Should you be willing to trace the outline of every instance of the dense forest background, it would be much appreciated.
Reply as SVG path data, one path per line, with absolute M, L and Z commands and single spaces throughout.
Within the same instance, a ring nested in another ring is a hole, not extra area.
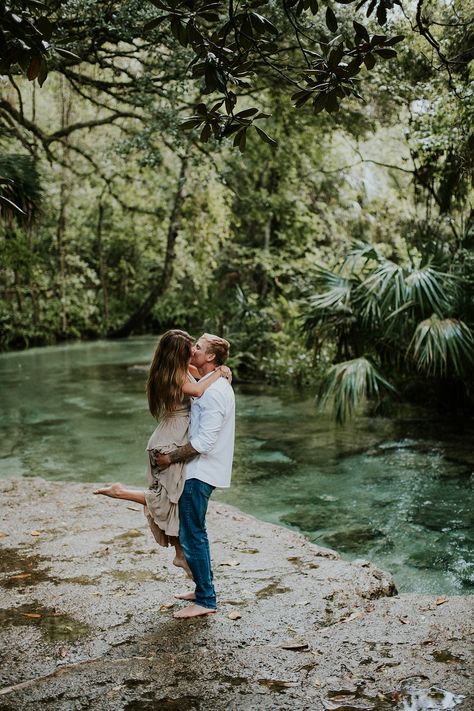
M 457 0 L 410 4 L 391 13 L 386 25 L 392 35 L 404 35 L 395 60 L 373 55 L 363 68 L 363 99 L 349 95 L 339 111 L 314 112 L 308 104 L 295 109 L 283 79 L 263 65 L 256 86 L 240 88 L 240 110 L 257 105 L 267 115 L 259 124 L 271 138 L 249 130 L 244 140 L 219 141 L 209 128 L 183 131 L 180 125 L 202 98 L 199 81 L 184 81 L 191 51 L 160 23 L 146 35 L 140 29 L 157 11 L 150 5 L 133 1 L 101 3 L 73 0 L 62 5 L 66 28 L 74 38 L 73 49 L 83 59 L 53 57 L 45 84 L 29 81 L 19 69 L 0 78 L 0 174 L 5 180 L 2 193 L 24 212 L 0 205 L 0 348 L 17 349 L 75 339 L 124 336 L 180 326 L 197 335 L 203 330 L 219 333 L 233 342 L 232 364 L 237 375 L 305 385 L 320 380 L 324 397 L 333 401 L 341 420 L 365 398 L 391 393 L 468 411 L 474 405 L 474 91 L 474 3 Z M 340 32 L 352 25 L 354 9 L 328 3 L 336 9 Z M 428 37 L 412 22 L 420 9 Z M 372 16 L 373 32 L 382 32 Z

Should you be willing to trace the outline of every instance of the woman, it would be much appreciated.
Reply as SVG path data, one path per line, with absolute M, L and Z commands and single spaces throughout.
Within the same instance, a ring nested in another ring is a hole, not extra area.
M 173 328 L 162 335 L 158 344 L 151 364 L 146 387 L 150 412 L 160 422 L 148 441 L 147 450 L 149 455 L 148 470 L 149 489 L 144 491 L 128 489 L 118 483 L 95 491 L 94 493 L 135 502 L 142 504 L 155 539 L 162 546 L 174 545 L 176 553 L 173 563 L 190 574 L 179 540 L 179 523 L 178 502 L 184 486 L 185 476 L 183 462 L 173 464 L 159 472 L 155 462 L 155 452 L 167 453 L 187 443 L 191 397 L 200 397 L 211 384 L 221 377 L 231 378 L 231 370 L 225 366 L 219 366 L 214 373 L 202 383 L 197 383 L 193 376 L 198 373 L 190 363 L 193 352 L 193 340 L 187 332 Z

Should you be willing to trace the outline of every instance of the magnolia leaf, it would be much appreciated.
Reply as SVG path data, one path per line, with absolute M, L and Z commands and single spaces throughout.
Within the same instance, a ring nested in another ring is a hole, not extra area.
M 47 18 L 43 16 L 38 19 L 35 23 L 35 26 L 47 40 L 50 40 L 53 33 L 56 28 L 54 24 Z
M 39 71 L 37 79 L 40 87 L 42 87 L 47 78 L 48 74 L 48 65 L 47 61 L 45 57 L 42 57 L 40 71 Z
M 143 27 L 144 31 L 149 31 L 156 28 L 157 27 L 164 21 L 169 18 L 169 15 L 163 15 L 163 16 L 155 18 L 147 22 Z
M 326 11 L 326 24 L 328 28 L 332 33 L 336 32 L 338 28 L 338 24 L 336 16 L 333 10 L 329 7 L 328 7 Z
M 212 129 L 210 124 L 209 123 L 205 123 L 200 135 L 200 139 L 201 141 L 207 143 L 211 135 Z
M 258 108 L 251 108 L 241 111 L 236 114 L 235 113 L 235 118 L 240 118 L 240 119 L 249 117 L 258 113 Z
M 396 44 L 404 40 L 406 36 L 402 35 L 397 35 L 387 40 L 385 44 L 391 46 Z
M 27 76 L 28 80 L 33 81 L 37 78 L 41 67 L 41 55 L 35 55 L 31 60 L 29 67 L 27 71 Z
M 373 54 L 368 53 L 364 56 L 363 61 L 368 70 L 372 70 L 376 63 L 376 60 Z
M 390 58 L 397 56 L 397 52 L 395 49 L 389 48 L 381 48 L 379 49 L 375 49 L 374 52 L 375 52 L 380 56 L 385 59 Z
M 262 139 L 264 141 L 270 145 L 274 147 L 278 145 L 277 141 L 276 141 L 269 136 L 264 130 L 257 126 L 254 126 L 258 134 Z
M 364 25 L 356 21 L 353 21 L 353 26 L 356 33 L 356 36 L 361 38 L 368 42 L 370 41 L 370 37 L 368 32 Z

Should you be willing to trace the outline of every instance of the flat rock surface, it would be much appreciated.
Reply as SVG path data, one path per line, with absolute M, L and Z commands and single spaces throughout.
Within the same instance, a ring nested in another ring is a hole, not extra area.
M 391 576 L 364 560 L 349 563 L 330 550 L 318 547 L 290 530 L 264 523 L 226 506 L 212 503 L 208 519 L 219 602 L 218 614 L 193 620 L 175 621 L 171 613 L 185 604 L 172 596 L 189 588 L 189 581 L 172 564 L 172 549 L 157 548 L 139 505 L 90 495 L 95 486 L 28 479 L 0 481 L 0 710 L 58 709 L 215 711 L 294 710 L 383 710 L 474 709 L 473 685 L 470 679 L 473 599 L 468 597 L 397 596 Z

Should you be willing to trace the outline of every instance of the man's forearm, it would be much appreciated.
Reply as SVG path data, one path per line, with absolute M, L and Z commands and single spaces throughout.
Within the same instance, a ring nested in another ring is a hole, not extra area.
M 168 456 L 170 457 L 171 463 L 175 463 L 188 460 L 193 458 L 199 455 L 199 453 L 190 443 L 186 444 L 170 452 Z

